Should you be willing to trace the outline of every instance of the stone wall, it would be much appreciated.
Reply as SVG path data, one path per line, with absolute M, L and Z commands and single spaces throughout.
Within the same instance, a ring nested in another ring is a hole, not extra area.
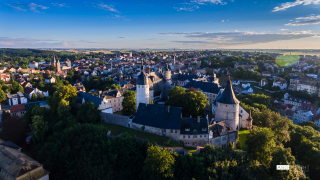
M 131 127 L 131 121 L 132 121 L 128 116 L 124 116 L 115 114 L 103 113 L 104 112 L 100 113 L 101 119 L 101 121 L 106 123 L 118 125 L 126 127 Z

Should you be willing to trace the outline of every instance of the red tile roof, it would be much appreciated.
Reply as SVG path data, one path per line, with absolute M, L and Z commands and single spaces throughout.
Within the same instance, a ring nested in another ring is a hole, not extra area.
M 25 104 L 16 104 L 18 105 L 14 105 L 10 107 L 10 113 L 21 111 L 25 111 Z

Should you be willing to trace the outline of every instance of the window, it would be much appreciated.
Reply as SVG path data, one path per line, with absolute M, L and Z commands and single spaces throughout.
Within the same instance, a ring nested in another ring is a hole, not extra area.
M 202 128 L 202 131 L 206 131 L 206 128 Z
M 243 113 L 243 110 L 241 110 L 241 113 Z
M 201 145 L 201 140 L 199 143 L 200 147 Z
M 202 135 L 200 135 L 200 138 L 202 138 Z
M 206 135 L 203 136 L 206 137 Z
M 226 141 L 226 137 L 222 137 L 222 141 Z
M 190 139 L 190 136 L 187 137 Z
M 219 141 L 219 139 L 215 139 L 215 143 L 218 143 Z
M 197 138 L 197 135 L 194 135 L 193 138 Z
M 175 130 L 175 133 L 177 133 L 177 130 Z
M 190 128 L 185 128 L 185 131 L 190 131 Z
M 230 135 L 230 138 L 233 138 L 233 135 Z
M 171 128 L 170 133 L 173 133 L 173 130 Z
M 185 138 L 185 135 L 183 135 L 183 138 Z
M 166 133 L 166 129 L 164 129 L 163 132 Z
M 226 106 L 227 108 L 227 105 Z

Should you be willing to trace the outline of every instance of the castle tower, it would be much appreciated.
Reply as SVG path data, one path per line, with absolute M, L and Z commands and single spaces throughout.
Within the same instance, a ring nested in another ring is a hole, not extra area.
M 251 109 L 250 112 L 249 116 L 246 120 L 247 125 L 246 123 L 246 125 L 248 130 L 250 130 L 251 133 L 252 131 L 252 123 L 253 119 L 251 115 Z
M 167 64 L 167 66 L 162 69 L 164 69 L 163 74 L 164 79 L 166 80 L 170 80 L 171 78 L 171 71 L 169 66 Z
M 56 67 L 56 72 L 60 72 L 61 70 L 60 64 L 59 60 L 57 60 Z
M 229 79 L 226 84 L 226 86 L 224 90 L 216 99 L 213 104 L 213 114 L 215 114 L 215 120 L 218 121 L 223 121 L 234 129 L 239 131 L 239 107 L 240 101 L 235 97 L 234 92 L 232 88 L 232 84 L 229 77 Z
M 142 70 L 137 79 L 136 88 L 136 98 L 137 108 L 138 110 L 139 103 L 144 103 L 149 104 L 149 89 L 148 78 L 144 70 L 142 65 Z

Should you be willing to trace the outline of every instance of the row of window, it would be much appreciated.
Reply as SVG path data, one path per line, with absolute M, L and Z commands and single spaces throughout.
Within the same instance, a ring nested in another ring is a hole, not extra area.
M 193 138 L 197 138 L 197 135 L 193 135 Z M 188 138 L 190 139 L 191 137 L 189 134 Z M 187 136 L 183 135 L 183 139 L 184 138 Z M 204 138 L 206 138 L 206 135 L 203 135 Z M 200 136 L 201 139 L 202 137 L 202 135 L 198 135 Z

